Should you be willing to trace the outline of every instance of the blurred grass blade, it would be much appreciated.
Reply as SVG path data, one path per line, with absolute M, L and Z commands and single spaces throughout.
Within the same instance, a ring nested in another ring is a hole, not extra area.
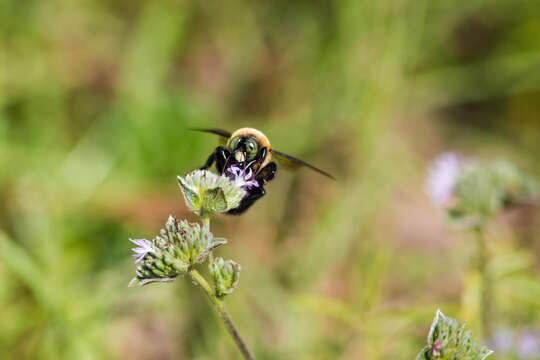
M 45 287 L 46 283 L 43 277 L 43 272 L 40 268 L 34 261 L 24 248 L 17 244 L 1 231 L 0 234 L 0 259 L 6 264 L 8 269 L 27 285 L 32 291 L 36 297 L 41 303 L 46 304 L 48 303 Z

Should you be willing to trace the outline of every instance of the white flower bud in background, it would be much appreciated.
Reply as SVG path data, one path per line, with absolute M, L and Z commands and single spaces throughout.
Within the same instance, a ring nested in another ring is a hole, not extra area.
M 426 190 L 433 204 L 442 207 L 454 223 L 462 227 L 477 227 L 507 207 L 531 202 L 534 198 L 534 187 L 531 181 L 525 176 L 511 163 L 501 160 L 494 162 L 482 162 L 474 160 L 464 160 L 460 155 L 453 153 L 442 153 L 433 163 L 429 170 L 426 186 Z

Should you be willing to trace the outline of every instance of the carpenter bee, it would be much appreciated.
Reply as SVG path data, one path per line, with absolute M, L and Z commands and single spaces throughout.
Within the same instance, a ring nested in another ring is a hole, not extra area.
M 281 165 L 290 168 L 307 167 L 331 179 L 336 180 L 332 175 L 305 162 L 271 148 L 269 140 L 261 131 L 251 128 L 241 128 L 232 133 L 219 129 L 205 129 L 197 128 L 192 130 L 215 134 L 221 137 L 221 146 L 217 147 L 209 157 L 204 165 L 200 169 L 208 169 L 215 163 L 217 171 L 222 175 L 232 178 L 243 177 L 247 194 L 242 200 L 239 206 L 228 211 L 229 214 L 242 214 L 257 200 L 265 195 L 264 186 L 273 179 L 277 171 L 277 164 L 271 160 L 274 156 Z

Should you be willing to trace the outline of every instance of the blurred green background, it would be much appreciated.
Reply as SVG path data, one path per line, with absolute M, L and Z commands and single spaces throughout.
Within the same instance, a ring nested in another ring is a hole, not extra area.
M 267 188 L 267 196 L 241 217 L 220 216 L 213 220 L 213 232 L 230 240 L 217 254 L 236 260 L 243 268 L 239 289 L 226 300 L 233 319 L 258 359 L 412 359 L 422 347 L 436 307 L 463 321 L 475 321 L 468 306 L 467 270 L 474 247 L 469 233 L 449 230 L 441 213 L 430 204 L 423 190 L 428 162 L 441 151 L 456 150 L 479 158 L 508 158 L 534 178 L 540 179 L 540 6 L 537 0 L 456 0 L 232 1 L 222 2 L 167 0 L 0 0 L 0 359 L 239 359 L 236 348 L 201 292 L 185 279 L 139 288 L 126 287 L 135 272 L 128 237 L 152 237 L 163 226 L 169 214 L 194 219 L 187 211 L 174 177 L 202 165 L 217 143 L 212 135 L 187 132 L 188 127 L 256 127 L 267 134 L 275 148 L 308 161 L 336 175 L 337 183 L 304 169 L 292 174 L 282 170 Z M 494 322 L 498 328 L 539 330 L 540 322 L 540 219 L 533 206 L 509 212 L 490 225 L 488 236 L 493 260 L 489 265 L 496 277 Z M 518 359 L 511 353 L 494 355 L 493 359 Z

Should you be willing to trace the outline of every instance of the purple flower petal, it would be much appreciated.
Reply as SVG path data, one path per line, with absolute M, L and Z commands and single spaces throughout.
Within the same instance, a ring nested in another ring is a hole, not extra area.
M 455 185 L 459 175 L 462 166 L 462 162 L 458 154 L 448 152 L 440 155 L 435 159 L 429 171 L 426 187 L 426 190 L 432 202 L 436 205 L 442 206 L 448 204 L 452 197 Z
M 537 332 L 530 329 L 525 329 L 520 335 L 517 342 L 517 353 L 520 359 L 534 359 L 540 357 L 540 340 Z
M 249 190 L 250 189 L 253 187 L 259 187 L 259 183 L 255 180 L 254 179 L 249 181 L 248 181 L 244 187 Z
M 132 248 L 132 250 L 135 254 L 131 255 L 136 258 L 135 263 L 138 263 L 143 260 L 143 259 L 149 252 L 153 252 L 153 246 L 151 242 L 145 239 L 128 239 L 132 242 L 139 246 L 140 247 Z
M 228 174 L 229 173 L 236 178 L 239 177 L 243 176 L 243 173 L 241 169 L 237 165 L 233 165 L 227 169 Z
M 515 340 L 515 333 L 511 329 L 505 328 L 500 328 L 495 330 L 491 338 L 490 342 L 493 347 L 497 352 L 501 354 L 505 354 L 509 352 L 512 348 Z
M 236 165 L 231 165 L 225 172 L 231 180 L 235 182 L 236 185 L 241 187 L 247 191 L 253 187 L 259 187 L 258 181 L 253 178 L 253 172 L 251 168 L 243 169 Z

